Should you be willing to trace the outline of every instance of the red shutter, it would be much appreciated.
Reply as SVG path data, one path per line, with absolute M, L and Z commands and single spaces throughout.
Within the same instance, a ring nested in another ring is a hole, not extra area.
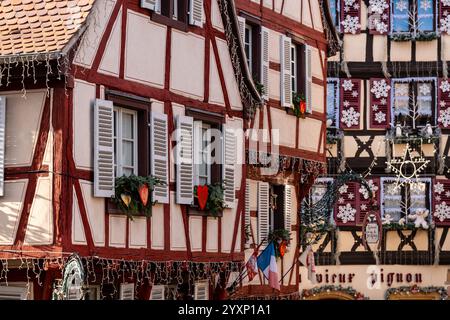
M 441 128 L 450 128 L 450 80 L 448 80 L 441 78 L 438 83 L 438 123 Z
M 349 34 L 359 34 L 361 31 L 361 0 L 354 0 L 354 1 L 350 7 L 345 4 L 346 0 L 341 0 L 340 6 L 341 18 L 341 29 L 344 33 Z M 357 22 L 359 26 L 360 27 L 356 28 L 355 32 L 345 31 L 345 28 L 343 23 L 347 17 L 347 16 L 355 18 L 357 18 Z
M 440 7 L 439 14 L 439 21 L 440 31 L 445 34 L 450 34 L 450 32 L 449 28 L 442 28 L 442 22 L 446 19 L 449 14 L 450 16 L 450 5 L 444 5 L 441 0 L 439 0 L 439 9 Z M 447 15 L 443 14 L 446 13 L 447 13 Z M 450 19 L 449 17 L 448 19 Z
M 370 88 L 369 92 L 370 96 L 369 117 L 369 125 L 371 129 L 385 129 L 389 127 L 390 121 L 390 79 L 374 78 L 370 78 Z M 386 90 L 375 90 L 374 90 L 384 83 L 386 84 Z
M 365 198 L 365 194 L 364 193 L 359 191 L 362 187 L 362 186 L 363 185 L 359 184 L 358 185 L 359 204 L 357 209 L 357 213 L 358 213 L 356 222 L 358 225 L 362 225 L 366 214 L 370 211 L 370 208 L 371 198 Z M 368 182 L 372 181 L 374 186 L 373 190 L 372 191 L 375 196 L 375 200 L 378 205 L 379 205 L 380 201 L 380 182 L 379 178 L 370 178 L 365 180 L 369 181 Z
M 334 214 L 336 225 L 341 226 L 355 226 L 357 222 L 358 218 L 359 202 L 359 184 L 355 182 L 346 183 L 347 191 L 342 193 L 338 190 L 338 199 L 335 207 Z M 350 208 L 356 210 L 353 220 L 344 221 L 343 217 L 338 216 L 340 212 L 340 207 L 345 208 Z
M 369 30 L 370 34 L 375 34 L 379 35 L 388 33 L 390 29 L 390 0 L 385 0 L 385 8 L 379 8 L 379 10 L 383 9 L 383 12 L 372 11 L 369 5 L 368 12 Z M 378 28 L 376 23 L 379 23 Z
M 432 192 L 433 196 L 433 218 L 436 225 L 443 226 L 450 226 L 450 180 L 446 179 L 435 179 Z
M 352 79 L 341 79 L 340 84 L 340 127 L 345 130 L 346 129 L 359 129 L 361 116 L 360 113 L 360 85 L 361 81 Z M 355 122 L 348 122 L 348 113 L 358 114 Z M 352 88 L 346 86 L 350 83 L 353 84 Z M 353 111 L 351 110 L 353 107 Z

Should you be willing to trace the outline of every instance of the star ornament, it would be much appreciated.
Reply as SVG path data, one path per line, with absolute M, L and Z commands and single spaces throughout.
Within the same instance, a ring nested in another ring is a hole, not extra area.
M 386 163 L 389 167 L 395 173 L 397 178 L 395 184 L 395 188 L 399 188 L 404 185 L 413 183 L 417 182 L 418 176 L 427 166 L 430 161 L 422 157 L 411 157 L 412 150 L 407 143 L 404 153 L 402 157 L 394 158 Z

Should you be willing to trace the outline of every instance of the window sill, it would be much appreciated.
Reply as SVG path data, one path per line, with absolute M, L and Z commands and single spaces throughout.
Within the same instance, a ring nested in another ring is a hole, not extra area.
M 165 25 L 181 31 L 183 32 L 187 32 L 188 31 L 188 27 L 187 23 L 169 18 L 163 15 L 153 12 L 151 12 L 151 20 L 157 23 Z
M 187 213 L 188 216 L 201 216 L 212 217 L 214 218 L 223 217 L 223 212 L 220 212 L 215 215 L 214 215 L 208 211 L 204 210 L 200 210 L 198 206 L 192 205 L 190 206 L 188 206 Z
M 437 39 L 439 35 L 439 33 L 435 31 L 423 31 L 425 32 L 420 32 L 415 35 L 414 35 L 410 32 L 392 32 L 389 36 L 390 40 L 395 41 L 401 42 L 406 41 L 431 41 Z
M 129 215 L 125 212 L 118 208 L 117 206 L 112 199 L 105 199 L 106 205 L 106 213 L 109 215 L 120 215 L 129 217 Z M 147 218 L 147 216 L 143 212 L 136 214 L 131 214 L 132 217 L 143 217 Z

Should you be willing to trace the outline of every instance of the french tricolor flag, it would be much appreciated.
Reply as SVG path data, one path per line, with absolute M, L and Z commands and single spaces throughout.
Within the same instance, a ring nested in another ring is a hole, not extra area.
M 277 262 L 276 264 L 275 250 L 273 242 L 271 242 L 262 253 L 258 256 L 257 261 L 258 268 L 261 270 L 268 281 L 270 286 L 275 289 L 280 290 L 280 285 L 278 279 Z

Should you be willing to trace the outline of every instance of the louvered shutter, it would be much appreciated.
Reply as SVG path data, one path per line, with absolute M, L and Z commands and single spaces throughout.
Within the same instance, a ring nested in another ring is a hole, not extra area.
M 306 112 L 311 114 L 312 110 L 312 49 L 309 45 L 305 45 L 305 92 L 306 108 Z
M 338 190 L 338 197 L 334 214 L 335 216 L 336 225 L 341 226 L 353 226 L 357 223 L 359 207 L 358 208 L 359 200 L 359 183 L 353 182 L 348 182 L 342 187 Z M 347 187 L 345 190 L 345 185 Z
M 150 299 L 151 300 L 165 300 L 165 286 L 163 285 L 153 285 L 151 292 Z
M 195 284 L 194 297 L 195 300 L 209 300 L 209 293 L 208 282 L 206 281 L 200 281 Z
M 27 288 L 23 287 L 14 287 L 10 285 L 8 286 L 0 286 L 0 300 L 27 300 L 28 292 Z
M 341 30 L 346 34 L 359 34 L 361 31 L 361 0 L 356 0 L 352 1 L 346 0 L 341 0 Z M 357 26 L 354 28 L 348 28 L 348 22 L 350 18 L 354 20 Z M 347 29 L 346 27 L 347 24 Z
M 2 96 L 0 96 L 0 196 L 4 196 L 4 172 L 5 152 L 5 147 L 6 125 L 6 97 Z
M 120 300 L 134 300 L 134 294 L 135 292 L 134 287 L 134 283 L 124 283 L 120 284 Z
M 360 80 L 348 79 L 342 79 L 340 82 L 340 127 L 345 130 L 346 129 L 358 129 L 360 124 Z
M 282 35 L 281 38 L 281 46 L 280 44 L 281 50 L 280 54 L 281 64 L 281 103 L 282 107 L 292 108 L 292 90 L 291 67 L 291 40 L 289 37 Z
M 448 23 L 444 23 L 450 19 L 449 14 L 450 16 L 450 3 L 447 1 L 438 0 L 439 2 L 439 6 L 440 10 L 439 11 L 440 31 L 444 34 L 449 34 L 450 32 L 450 27 L 448 27 Z M 446 26 L 443 25 L 445 24 Z
M 368 194 L 364 193 L 365 188 L 362 188 L 362 184 L 358 184 L 358 193 L 359 201 L 356 205 L 357 213 L 356 225 L 362 225 L 366 214 L 370 211 L 370 204 L 371 200 L 368 196 Z M 380 202 L 380 183 L 379 178 L 372 178 L 366 179 L 368 182 L 372 181 L 373 185 L 372 191 L 375 197 L 376 203 L 379 204 Z
M 238 21 L 239 29 L 240 33 L 241 41 L 244 47 L 245 41 L 245 35 L 246 19 L 243 17 L 239 16 L 237 17 Z
M 450 127 L 450 80 L 441 78 L 438 84 L 438 123 L 440 127 L 444 129 Z
M 168 161 L 169 157 L 168 150 L 168 126 L 167 115 L 153 112 L 151 114 L 151 122 L 150 126 L 151 134 L 151 144 L 150 148 L 151 152 L 151 174 L 165 184 L 155 186 L 153 193 L 153 200 L 162 203 L 169 203 L 169 192 L 168 169 Z
M 261 83 L 264 87 L 264 91 L 262 97 L 265 101 L 269 100 L 269 29 L 265 28 L 266 27 L 261 27 L 261 80 L 260 78 Z
M 224 139 L 223 143 L 224 151 L 223 175 L 224 189 L 224 199 L 227 207 L 231 208 L 234 207 L 235 195 L 235 174 L 236 152 L 236 137 L 233 129 L 228 127 L 228 125 L 223 125 L 223 133 Z
M 113 103 L 110 101 L 97 99 L 94 108 L 94 189 L 94 197 L 112 197 L 114 194 L 115 181 L 114 172 L 114 148 L 113 135 L 114 131 L 113 126 Z
M 432 192 L 433 198 L 433 208 L 432 212 L 434 221 L 438 226 L 450 226 L 450 180 L 446 179 L 435 179 Z
M 285 185 L 284 190 L 284 204 L 283 208 L 284 214 L 284 229 L 290 232 L 291 234 L 291 226 L 292 206 L 292 186 L 288 185 Z M 290 243 L 289 241 L 289 245 L 290 247 Z
M 369 92 L 370 96 L 369 127 L 372 129 L 385 129 L 389 127 L 390 121 L 390 79 L 372 78 L 370 81 L 370 87 Z M 380 85 L 382 88 L 385 84 L 385 90 L 380 90 Z
M 189 23 L 196 26 L 201 27 L 203 26 L 203 0 L 190 0 L 189 15 Z
M 179 116 L 178 115 L 176 123 L 177 124 L 176 137 L 177 144 L 175 153 L 176 159 L 176 199 L 179 204 L 193 204 L 193 117 Z
M 368 26 L 370 34 L 375 34 L 379 35 L 388 33 L 390 29 L 390 1 L 385 0 L 382 8 L 379 3 L 374 1 L 374 5 L 369 5 L 368 10 Z
M 245 192 L 245 201 L 244 206 L 245 204 L 244 211 L 244 226 L 245 224 L 244 232 L 250 233 L 250 226 L 251 222 L 250 211 L 250 185 L 248 181 L 246 181 Z M 249 245 L 250 241 L 250 237 L 246 238 L 246 245 Z
M 144 8 L 157 12 L 160 12 L 161 6 L 161 0 L 141 0 L 141 7 Z
M 267 238 L 269 234 L 269 183 L 265 182 L 258 182 L 258 245 L 264 241 L 264 244 L 267 244 Z

